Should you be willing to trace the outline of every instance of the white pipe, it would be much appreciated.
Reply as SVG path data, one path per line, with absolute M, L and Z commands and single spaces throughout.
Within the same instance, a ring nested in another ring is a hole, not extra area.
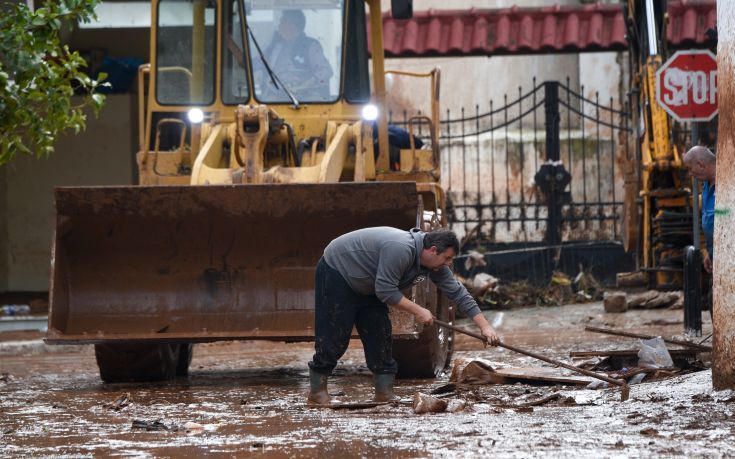
M 656 31 L 656 27 L 654 13 L 653 0 L 646 0 L 646 11 L 647 27 L 648 35 L 649 51 L 649 55 L 652 56 L 658 55 L 657 42 Z

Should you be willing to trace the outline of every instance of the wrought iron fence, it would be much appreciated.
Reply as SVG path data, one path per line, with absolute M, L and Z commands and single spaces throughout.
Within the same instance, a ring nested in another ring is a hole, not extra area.
M 597 93 L 589 97 L 583 85 L 579 93 L 571 89 L 568 78 L 565 83 L 552 81 L 536 84 L 528 92 L 519 87 L 517 95 L 511 99 L 505 94 L 501 103 L 491 100 L 484 111 L 477 105 L 470 111 L 463 108 L 457 113 L 447 112 L 441 123 L 442 183 L 448 193 L 450 226 L 463 238 L 465 249 L 477 247 L 495 254 L 487 260 L 496 263 L 496 273 L 510 280 L 526 279 L 544 283 L 555 269 L 577 273 L 580 268 L 596 270 L 601 277 L 610 282 L 609 273 L 602 270 L 601 263 L 631 263 L 632 259 L 624 254 L 620 243 L 623 202 L 623 172 L 621 162 L 630 156 L 633 138 L 627 104 L 617 109 L 612 98 L 602 102 Z M 404 112 L 402 117 L 391 114 L 390 123 L 405 127 L 409 114 Z M 420 124 L 416 134 L 424 139 L 428 129 Z M 507 264 L 500 266 L 504 256 Z

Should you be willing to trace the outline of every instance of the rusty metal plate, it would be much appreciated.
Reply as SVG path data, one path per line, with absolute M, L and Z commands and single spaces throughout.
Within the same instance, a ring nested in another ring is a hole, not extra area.
M 313 336 L 313 272 L 325 246 L 336 236 L 360 228 L 385 225 L 408 229 L 415 225 L 418 202 L 415 182 L 394 183 L 362 183 L 140 187 L 56 188 L 56 227 L 52 255 L 49 341 L 99 341 L 107 339 L 151 339 L 203 340 L 237 338 L 298 339 Z

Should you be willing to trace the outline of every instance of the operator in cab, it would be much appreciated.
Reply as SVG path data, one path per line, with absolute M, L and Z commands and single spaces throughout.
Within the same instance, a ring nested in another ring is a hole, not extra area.
M 364 348 L 366 363 L 373 374 L 376 402 L 394 400 L 393 387 L 397 366 L 392 354 L 392 332 L 388 305 L 413 314 L 419 323 L 430 326 L 434 319 L 432 313 L 404 296 L 400 290 L 430 278 L 444 295 L 457 304 L 459 311 L 473 320 L 490 344 L 495 345 L 499 342 L 498 335 L 481 312 L 476 302 L 466 289 L 454 277 L 450 268 L 459 248 L 457 236 L 448 229 L 425 232 L 415 229 L 407 231 L 389 227 L 376 227 L 357 230 L 343 235 L 331 241 L 317 265 L 315 279 L 315 353 L 309 365 L 310 391 L 307 400 L 308 405 L 330 405 L 330 397 L 327 391 L 327 379 L 347 349 L 353 327 L 356 327 Z
M 265 54 L 271 67 L 280 80 L 296 97 L 311 100 L 329 100 L 329 79 L 333 75 L 333 71 L 325 56 L 322 46 L 316 39 L 309 37 L 305 34 L 306 19 L 304 13 L 299 10 L 284 10 L 281 15 L 279 26 L 266 50 Z M 267 85 L 266 94 L 283 96 L 286 94 L 282 89 L 278 89 L 269 78 L 265 78 L 263 82 Z

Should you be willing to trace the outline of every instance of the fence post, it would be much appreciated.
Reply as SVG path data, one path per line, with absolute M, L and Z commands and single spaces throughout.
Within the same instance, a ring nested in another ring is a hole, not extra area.
M 546 133 L 546 159 L 535 176 L 535 181 L 547 205 L 547 224 L 545 242 L 549 245 L 559 245 L 562 241 L 561 233 L 562 229 L 562 206 L 564 202 L 564 191 L 571 180 L 571 176 L 565 169 L 560 159 L 560 148 L 559 133 L 560 123 L 559 100 L 559 83 L 555 81 L 546 81 L 544 86 L 545 127 Z

